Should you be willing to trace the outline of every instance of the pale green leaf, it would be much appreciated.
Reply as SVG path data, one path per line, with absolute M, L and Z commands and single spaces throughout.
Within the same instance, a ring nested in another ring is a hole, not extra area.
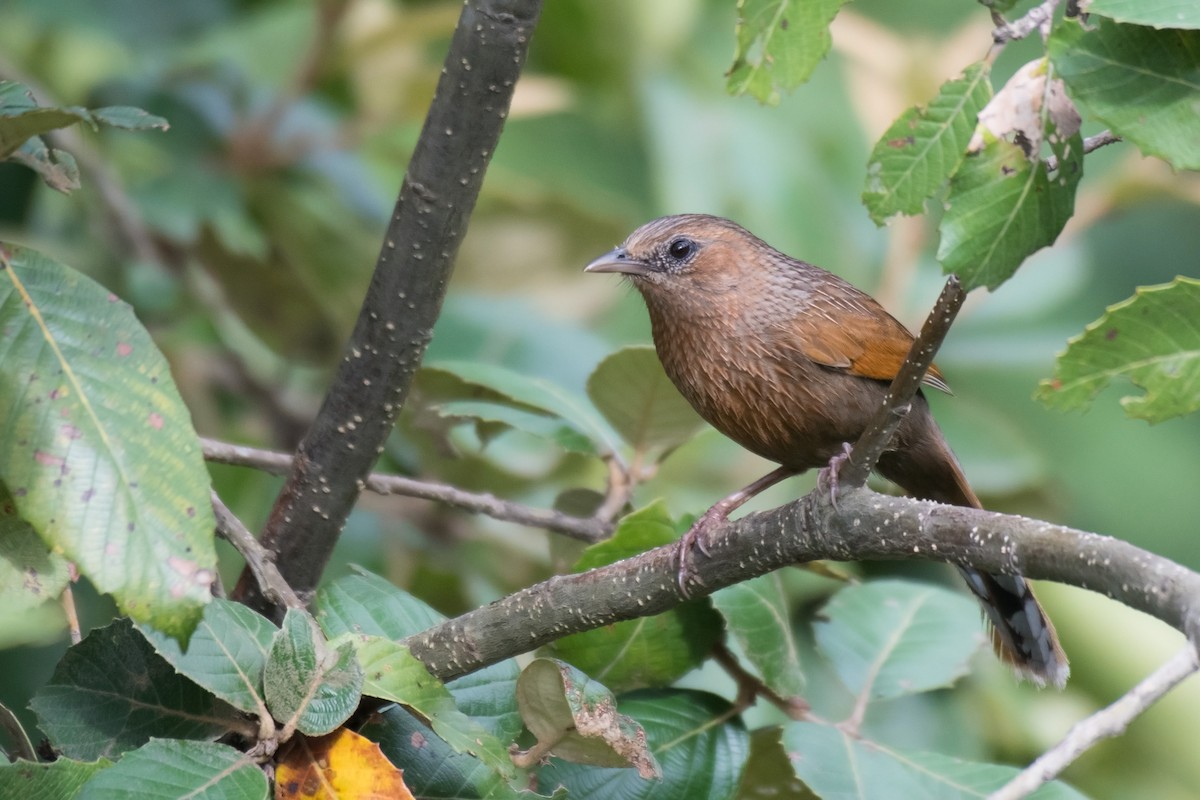
M 1015 767 L 965 761 L 938 754 L 902 752 L 853 735 L 833 726 L 808 722 L 793 722 L 784 726 L 783 743 L 796 774 L 821 800 L 895 800 L 899 798 L 920 798 L 924 800 L 978 800 L 1003 786 L 1018 773 Z M 1028 797 L 1034 800 L 1086 800 L 1084 796 L 1063 783 L 1055 782 L 1042 787 Z
M 897 581 L 876 581 L 843 588 L 825 606 L 815 630 L 818 649 L 830 660 L 843 683 L 856 695 L 877 699 L 887 699 L 949 686 L 967 672 L 969 660 L 984 641 L 978 605 L 963 595 L 937 586 Z
M 727 629 L 736 639 L 746 657 L 754 666 L 766 685 L 777 694 L 786 698 L 798 697 L 804 686 L 804 679 L 787 604 L 778 573 L 772 573 L 722 589 L 712 595 L 713 605 L 724 618 Z
M 1059 356 L 1054 378 L 1042 381 L 1036 397 L 1050 407 L 1065 410 L 1084 409 L 1112 379 L 1123 377 L 1145 390 L 1145 394 L 1124 396 L 1120 402 L 1130 416 L 1154 423 L 1200 410 L 1200 280 L 1178 276 L 1171 284 L 1139 288 L 1134 297 L 1109 307 L 1104 316 L 1089 325 L 1082 334 L 1070 340 L 1066 352 Z
M 1110 18 L 1118 22 L 1149 26 L 1162 29 L 1200 29 L 1200 5 L 1193 0 L 1093 0 L 1086 8 L 1090 15 L 1102 16 Z
M 88 278 L 33 251 L 0 245 L 0 409 L 0 440 L 9 444 L 0 449 L 0 481 L 6 485 L 19 513 L 47 543 L 67 557 L 102 591 L 112 594 L 127 615 L 174 636 L 186 636 L 198 621 L 215 575 L 214 527 L 209 478 L 189 413 L 173 383 L 168 364 L 129 306 Z
M 629 346 L 609 355 L 596 368 L 587 381 L 587 393 L 597 408 L 635 451 L 645 452 L 653 448 L 661 452 L 670 450 L 691 438 L 704 424 L 692 407 L 680 394 L 664 371 L 653 346 Z
M 828 28 L 840 8 L 848 0 L 738 0 L 738 14 L 734 62 L 729 71 L 727 85 L 729 92 L 736 95 L 748 93 L 763 103 L 776 104 L 779 100 L 781 90 L 792 90 L 806 81 L 830 49 L 831 39 Z

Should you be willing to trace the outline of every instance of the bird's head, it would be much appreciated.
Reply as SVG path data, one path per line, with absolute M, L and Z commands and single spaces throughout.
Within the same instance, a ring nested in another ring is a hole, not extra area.
M 629 278 L 648 300 L 686 292 L 709 296 L 721 295 L 745 284 L 745 280 L 758 265 L 760 255 L 774 252 L 769 246 L 737 224 L 723 218 L 697 214 L 687 214 L 660 218 L 647 223 L 633 232 L 622 245 L 596 259 L 585 267 L 586 272 L 619 273 Z

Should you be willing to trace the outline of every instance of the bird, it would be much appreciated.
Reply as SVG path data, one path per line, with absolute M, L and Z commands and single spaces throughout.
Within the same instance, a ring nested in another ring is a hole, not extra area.
M 667 376 L 703 419 L 742 447 L 779 465 L 777 469 L 714 505 L 698 520 L 679 545 L 681 590 L 687 595 L 687 555 L 697 544 L 705 554 L 703 530 L 764 489 L 789 476 L 836 462 L 866 427 L 907 356 L 914 336 L 874 298 L 824 269 L 782 253 L 734 221 L 704 214 L 678 214 L 649 221 L 630 234 L 623 244 L 587 264 L 585 273 L 619 273 L 639 291 L 648 309 L 655 348 Z M 982 605 L 996 654 L 1020 676 L 1039 686 L 1065 686 L 1069 664 L 1052 623 L 1025 578 L 991 574 L 960 565 L 966 584 Z M 931 412 L 923 392 L 918 392 L 875 470 L 916 498 L 972 508 L 983 508 Z M 944 375 L 932 365 L 922 380 L 925 386 L 949 392 Z

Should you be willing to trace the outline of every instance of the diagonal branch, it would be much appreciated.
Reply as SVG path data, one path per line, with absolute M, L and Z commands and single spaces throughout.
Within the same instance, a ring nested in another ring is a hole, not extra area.
M 854 446 L 845 465 L 838 470 L 839 490 L 863 486 L 898 428 L 933 361 L 934 357 L 967 296 L 957 276 L 951 274 L 887 393 L 882 404 Z
M 1115 702 L 1073 726 L 1065 738 L 1041 756 L 1003 787 L 990 795 L 988 800 L 1018 800 L 1027 796 L 1056 777 L 1071 763 L 1100 740 L 1121 735 L 1133 720 L 1179 683 L 1197 671 L 1198 667 L 1196 649 L 1188 646 Z
M 1163 620 L 1196 641 L 1200 628 L 1200 574 L 1122 541 L 1032 519 L 879 494 L 861 488 L 844 490 L 834 507 L 826 492 L 816 491 L 793 503 L 712 527 L 709 545 L 711 556 L 694 564 L 702 595 L 792 564 L 817 560 L 869 560 L 930 559 L 971 566 L 989 573 L 1019 574 L 1089 588 Z M 577 632 L 667 611 L 684 601 L 677 584 L 676 544 L 672 543 L 620 562 L 579 574 L 557 576 L 407 639 L 406 643 L 437 677 L 448 680 Z
M 398 197 L 363 306 L 332 385 L 301 446 L 261 537 L 287 582 L 304 598 L 314 590 L 345 522 L 407 396 L 438 317 L 456 254 L 505 119 L 541 8 L 541 0 L 467 0 L 447 54 L 438 87 Z M 262 596 L 250 572 L 243 572 L 235 594 L 258 610 L 269 610 L 272 604 Z

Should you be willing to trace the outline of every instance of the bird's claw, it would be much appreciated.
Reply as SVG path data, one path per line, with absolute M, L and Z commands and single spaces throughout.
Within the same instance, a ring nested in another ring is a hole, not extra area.
M 706 540 L 707 529 L 711 524 L 724 518 L 728 513 L 721 513 L 720 503 L 702 514 L 681 538 L 678 547 L 678 561 L 677 584 L 682 594 L 686 599 L 692 595 L 688 585 L 693 582 L 701 586 L 705 585 L 693 569 L 689 561 L 689 557 L 693 550 L 699 550 L 706 558 L 711 556 Z
M 841 451 L 833 456 L 826 467 L 821 470 L 818 475 L 818 485 L 827 490 L 833 507 L 837 510 L 837 501 L 839 489 L 839 472 L 841 467 L 849 458 L 853 447 L 847 442 L 843 442 Z

